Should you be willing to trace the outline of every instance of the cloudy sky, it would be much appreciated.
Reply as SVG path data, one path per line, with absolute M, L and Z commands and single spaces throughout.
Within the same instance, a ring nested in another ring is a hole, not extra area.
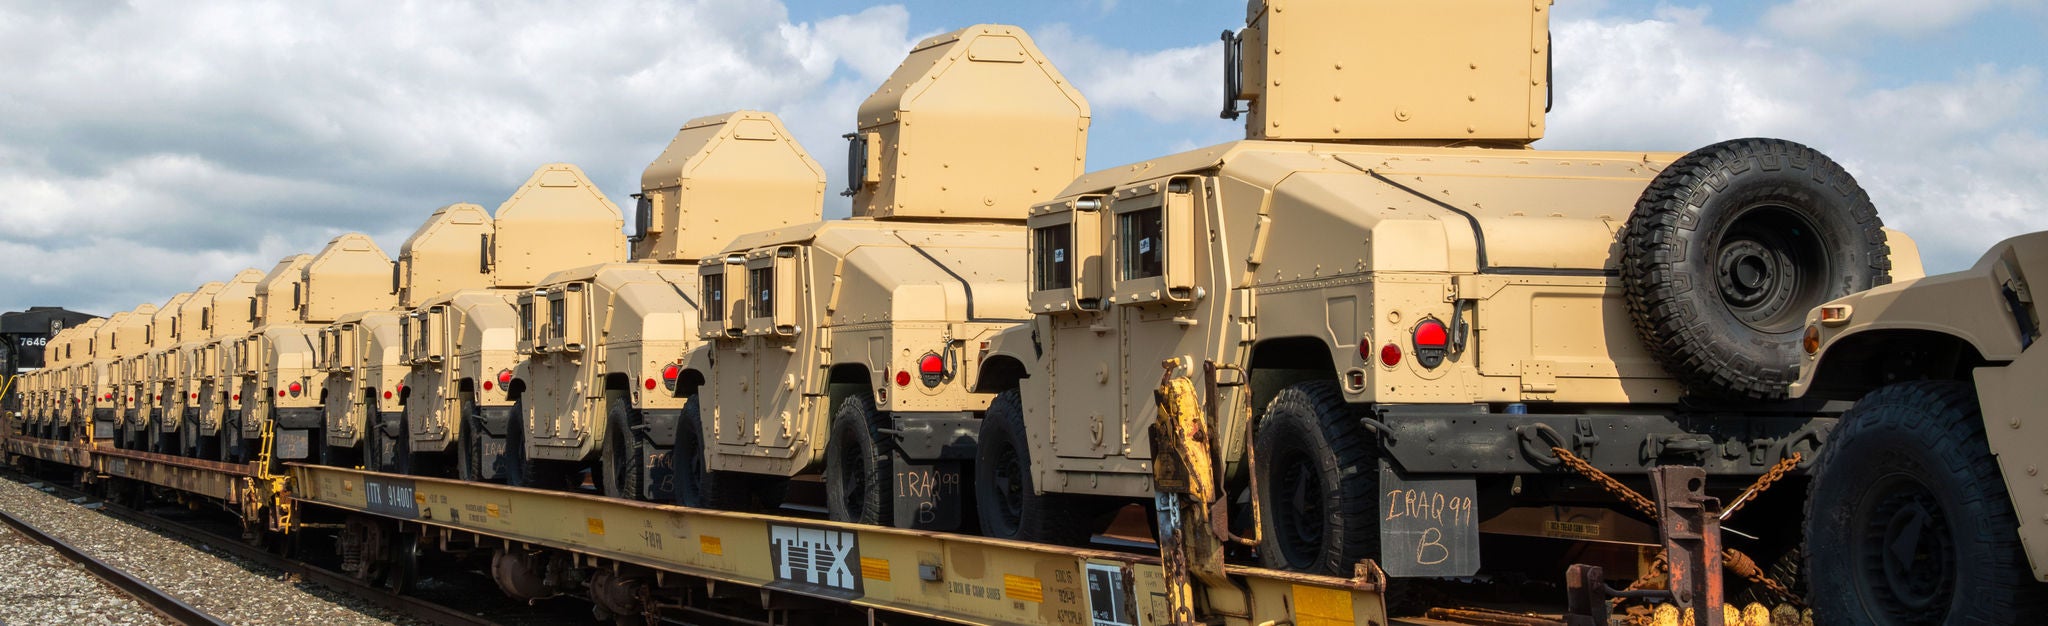
M 1218 31 L 1242 25 L 1244 3 L 1237 0 L 938 0 L 872 5 L 826 0 L 687 0 L 575 2 L 288 2 L 0 0 L 0 264 L 10 279 L 0 290 L 0 311 L 54 304 L 105 315 L 318 246 L 341 231 L 366 231 L 391 252 L 433 208 L 459 200 L 495 207 L 541 162 L 577 162 L 619 203 L 636 190 L 639 173 L 687 118 L 739 108 L 777 111 L 843 187 L 841 141 L 858 103 L 923 36 L 982 21 L 1023 25 L 1094 105 L 1089 167 L 1095 169 L 1232 139 L 1242 128 L 1215 115 L 1220 102 Z M 1557 100 L 1542 147 L 1683 151 L 1721 139 L 1768 134 L 1808 142 L 1844 162 L 1873 194 L 1886 221 L 1918 238 L 1931 271 L 1959 270 L 2000 237 L 2048 227 L 2048 87 L 2048 0 L 1732 0 L 1670 3 L 1558 0 L 1555 33 Z M 827 217 L 845 216 L 845 202 L 833 195 Z

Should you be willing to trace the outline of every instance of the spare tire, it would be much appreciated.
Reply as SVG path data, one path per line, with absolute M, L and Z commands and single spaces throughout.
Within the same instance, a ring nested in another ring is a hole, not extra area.
M 1726 141 L 1695 150 L 1669 165 L 1647 187 L 1629 218 L 1622 238 L 1621 279 L 1634 325 L 1654 358 L 1694 396 L 1730 399 L 1783 399 L 1796 376 L 1804 321 L 1809 310 L 1832 299 L 1889 282 L 1889 252 L 1881 222 L 1867 194 L 1844 168 L 1814 149 L 1786 140 L 1752 138 Z

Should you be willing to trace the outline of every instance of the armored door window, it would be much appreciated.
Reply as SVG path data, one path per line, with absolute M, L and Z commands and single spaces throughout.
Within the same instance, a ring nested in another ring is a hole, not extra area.
M 400 342 L 400 360 L 407 364 L 417 364 L 420 357 L 420 352 L 416 344 L 414 327 L 417 323 L 417 312 L 409 312 L 399 316 Z
M 728 297 L 728 276 L 723 257 L 716 257 L 702 261 L 699 265 L 700 297 L 699 303 L 700 313 L 699 338 L 709 339 L 728 336 L 728 317 L 739 317 L 730 310 L 735 305 Z
M 703 322 L 722 324 L 725 317 L 725 292 L 724 277 L 722 273 L 703 276 L 701 280 L 701 297 L 700 308 Z
M 775 299 L 774 294 L 775 283 L 773 267 L 749 268 L 749 281 L 750 317 L 766 317 L 772 314 Z
M 750 309 L 745 330 L 749 335 L 796 335 L 799 331 L 797 319 L 801 281 L 798 273 L 800 249 L 795 246 L 783 246 L 770 250 L 762 250 L 749 254 L 745 262 L 749 276 L 748 289 Z
M 1073 275 L 1072 224 L 1068 223 L 1033 229 L 1033 255 L 1035 262 L 1034 290 L 1068 289 L 1073 286 Z
M 445 339 L 445 323 L 441 315 L 445 309 L 441 306 L 434 306 L 424 311 L 415 313 L 417 322 L 416 334 L 418 338 L 417 353 L 428 362 L 437 363 L 444 361 L 443 347 Z
M 523 292 L 518 296 L 519 332 L 517 348 L 520 354 L 532 354 L 541 343 L 540 338 L 537 334 L 537 312 L 535 306 L 536 292 Z
M 345 324 L 340 326 L 334 336 L 335 352 L 334 366 L 339 371 L 346 372 L 353 371 L 354 367 L 358 334 L 356 324 Z
M 1200 188 L 1198 177 L 1181 176 L 1117 190 L 1111 205 L 1115 218 L 1115 283 L 1112 296 L 1115 302 L 1129 304 L 1166 301 L 1187 302 L 1194 298 L 1196 247 L 1195 229 L 1197 194 Z
M 1120 280 L 1131 280 L 1161 276 L 1164 269 L 1162 260 L 1165 244 L 1162 240 L 1164 233 L 1161 206 L 1119 214 L 1118 220 Z
M 584 301 L 587 292 L 585 283 L 568 283 L 561 288 L 547 293 L 547 327 L 545 331 L 547 349 L 574 352 L 580 351 L 583 347 Z
M 548 339 L 556 342 L 564 337 L 566 302 L 558 295 L 549 300 L 548 304 L 549 316 L 548 328 L 549 332 Z
M 1031 233 L 1028 241 L 1032 287 L 1028 302 L 1034 313 L 1045 314 L 1098 310 L 1102 296 L 1102 198 L 1095 195 L 1033 206 L 1026 221 Z

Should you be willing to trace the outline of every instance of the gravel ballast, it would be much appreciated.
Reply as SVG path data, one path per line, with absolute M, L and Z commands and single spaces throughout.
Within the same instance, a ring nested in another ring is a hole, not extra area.
M 325 587 L 288 580 L 284 573 L 180 541 L 85 508 L 18 482 L 0 479 L 0 508 L 33 526 L 220 619 L 234 624 L 327 625 L 413 624 L 417 623 Z M 0 535 L 0 622 L 11 626 L 30 624 L 163 624 L 155 614 L 66 561 L 50 549 L 10 531 Z

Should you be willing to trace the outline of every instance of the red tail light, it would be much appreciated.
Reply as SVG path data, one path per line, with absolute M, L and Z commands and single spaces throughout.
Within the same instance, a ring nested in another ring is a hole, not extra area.
M 508 386 L 515 376 L 512 371 L 508 369 L 502 370 L 498 373 L 498 383 L 502 386 Z
M 387 400 L 392 399 L 394 394 L 389 390 L 383 392 L 382 397 Z
M 919 363 L 920 381 L 927 387 L 935 387 L 943 382 L 946 372 L 946 364 L 943 358 L 935 353 L 928 353 L 920 358 Z
M 1402 356 L 1402 352 L 1399 346 L 1393 343 L 1389 343 L 1381 347 L 1379 354 L 1381 363 L 1387 367 L 1392 367 L 1400 363 Z
M 1449 343 L 1449 332 L 1444 323 L 1434 318 L 1425 318 L 1413 329 L 1413 340 L 1416 351 L 1417 363 L 1425 368 L 1430 369 L 1440 366 L 1447 355 Z
M 662 371 L 662 376 L 663 382 L 666 388 L 671 391 L 676 389 L 680 378 L 681 368 L 673 363 L 664 367 Z
M 656 388 L 657 382 L 652 378 L 646 378 L 643 384 L 644 388 L 648 390 L 652 390 Z
M 895 377 L 895 381 L 898 386 L 907 386 L 911 380 L 911 376 L 908 371 L 900 370 Z
M 303 389 L 300 383 L 294 382 L 289 384 L 288 389 L 292 394 L 296 394 L 301 393 Z

